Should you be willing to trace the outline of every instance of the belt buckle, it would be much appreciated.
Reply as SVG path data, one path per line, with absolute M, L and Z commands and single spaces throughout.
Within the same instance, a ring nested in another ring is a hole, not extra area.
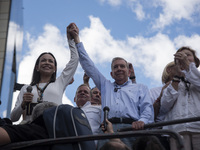
M 123 123 L 123 119 L 124 118 L 120 117 L 120 123 Z

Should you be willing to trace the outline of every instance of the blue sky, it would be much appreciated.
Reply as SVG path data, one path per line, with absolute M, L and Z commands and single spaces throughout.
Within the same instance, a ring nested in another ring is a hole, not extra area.
M 58 75 L 69 60 L 69 50 L 66 35 L 66 26 L 72 22 L 76 23 L 80 31 L 80 38 L 84 45 L 89 55 L 101 72 L 109 79 L 113 81 L 110 75 L 110 67 L 111 59 L 116 56 L 123 57 L 133 64 L 135 70 L 137 82 L 145 84 L 150 88 L 161 86 L 161 77 L 163 69 L 168 62 L 173 61 L 173 55 L 180 46 L 189 46 L 197 51 L 198 58 L 200 55 L 200 5 L 200 0 L 146 0 L 89 0 L 85 1 L 81 0 L 61 0 L 57 1 L 53 0 L 23 0 L 24 12 L 24 37 L 22 54 L 22 58 L 20 64 L 18 78 L 18 82 L 29 84 L 31 80 L 34 63 L 39 54 L 45 51 L 49 51 L 53 53 L 57 59 L 58 63 Z M 70 103 L 75 106 L 73 98 L 77 87 L 83 83 L 83 71 L 80 64 L 75 75 L 75 82 L 67 87 L 64 98 L 63 103 Z M 18 94 L 17 91 L 14 95 L 14 104 Z M 91 87 L 95 86 L 91 80 L 90 80 Z

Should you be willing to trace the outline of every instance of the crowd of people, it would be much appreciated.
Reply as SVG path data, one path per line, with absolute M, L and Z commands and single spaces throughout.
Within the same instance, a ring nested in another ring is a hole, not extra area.
M 198 117 L 200 113 L 199 105 L 200 107 L 200 73 L 198 69 L 200 62 L 196 55 L 196 51 L 188 47 L 181 47 L 174 55 L 174 60 L 165 66 L 161 79 L 164 86 L 150 89 L 145 85 L 137 82 L 134 70 L 133 65 L 125 60 L 124 58 L 118 57 L 113 58 L 111 65 L 111 70 L 110 74 L 114 82 L 107 79 L 98 69 L 88 55 L 79 37 L 79 30 L 75 23 L 71 23 L 67 28 L 67 37 L 71 54 L 70 60 L 67 64 L 60 76 L 56 78 L 57 66 L 56 60 L 53 54 L 45 52 L 40 55 L 36 61 L 30 86 L 32 87 L 30 92 L 28 85 L 24 85 L 21 89 L 14 108 L 11 113 L 11 122 L 18 121 L 22 114 L 23 120 L 19 125 L 3 124 L 0 128 L 0 145 L 4 145 L 10 143 L 22 141 L 44 139 L 48 138 L 48 133 L 45 126 L 42 114 L 44 110 L 62 104 L 62 96 L 67 86 L 73 82 L 73 77 L 79 62 L 85 72 L 83 78 L 83 83 L 77 88 L 74 101 L 79 108 L 83 110 L 89 122 L 93 134 L 96 135 L 106 133 L 114 133 L 121 128 L 132 127 L 133 130 L 143 130 L 145 125 L 154 122 L 167 121 L 191 117 Z M 177 147 L 174 139 L 164 136 L 153 136 L 143 138 L 131 137 L 119 139 L 103 140 L 95 141 L 96 148 L 101 150 L 108 149 L 120 149 L 127 150 L 131 149 L 158 150 L 175 150 Z M 163 127 L 179 133 L 183 138 L 185 150 L 200 150 L 200 121 L 194 122 L 186 123 Z M 104 127 L 104 114 L 103 107 L 109 107 L 109 111 L 106 122 L 107 128 Z M 90 77 L 96 86 L 93 88 L 90 87 L 89 82 Z

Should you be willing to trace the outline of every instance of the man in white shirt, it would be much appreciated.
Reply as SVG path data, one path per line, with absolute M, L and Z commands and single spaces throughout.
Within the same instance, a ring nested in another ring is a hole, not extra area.
M 79 108 L 81 108 L 85 113 L 90 124 L 93 134 L 97 134 L 99 133 L 99 129 L 101 122 L 101 105 L 97 105 L 93 104 L 92 106 L 91 101 L 91 93 L 90 88 L 85 84 L 81 84 L 77 89 L 76 94 L 74 100 Z M 93 97 L 100 100 L 100 96 L 99 98 L 98 93 L 95 97 L 93 93 Z

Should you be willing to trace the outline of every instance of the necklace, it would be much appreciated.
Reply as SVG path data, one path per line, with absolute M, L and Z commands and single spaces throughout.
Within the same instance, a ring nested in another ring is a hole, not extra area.
M 39 96 L 37 100 L 38 104 L 39 103 L 43 102 L 43 94 L 45 90 L 50 83 L 49 81 L 47 84 L 46 82 L 46 85 L 42 88 L 39 87 L 39 84 L 36 84 L 38 95 Z

